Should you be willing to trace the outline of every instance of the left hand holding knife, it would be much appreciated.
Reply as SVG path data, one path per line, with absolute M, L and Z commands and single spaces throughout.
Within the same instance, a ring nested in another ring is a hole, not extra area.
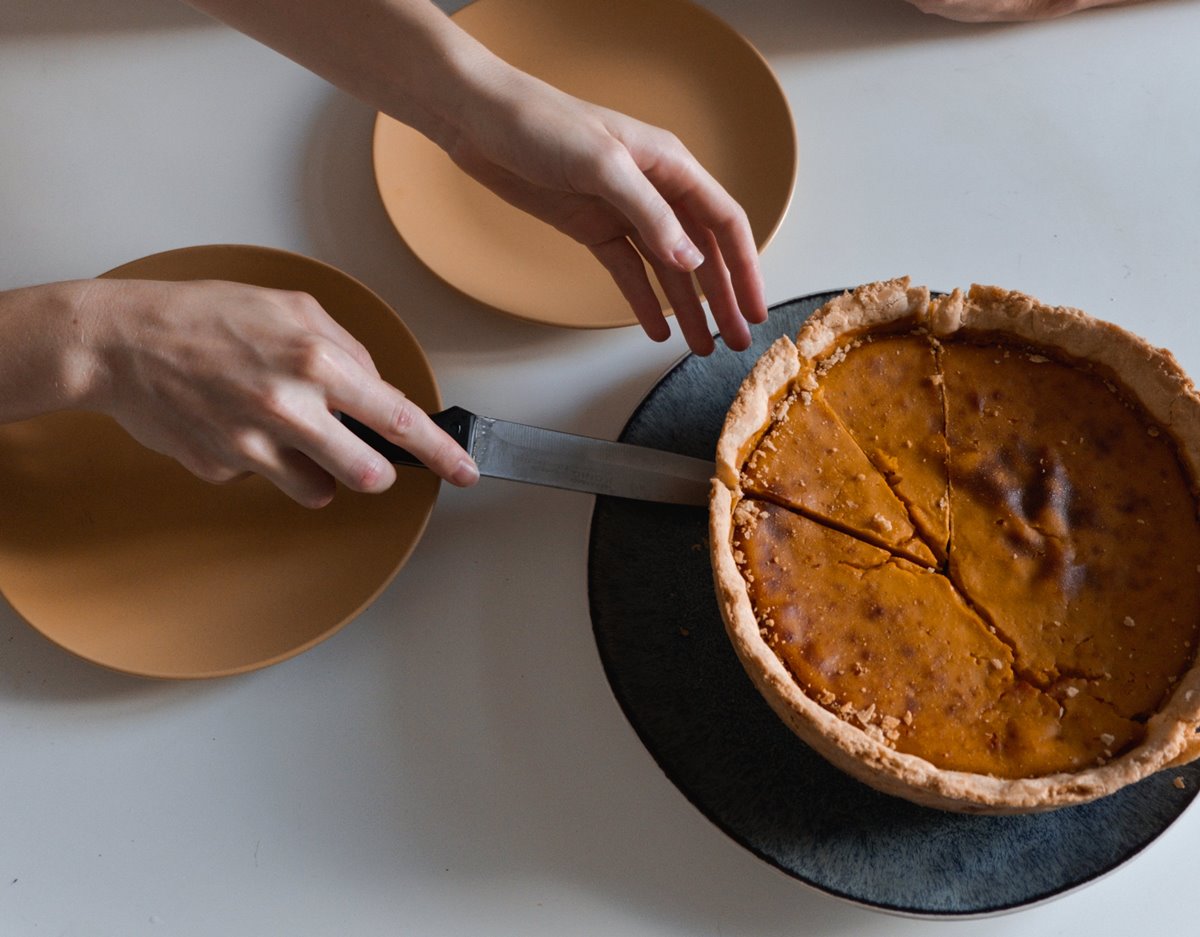
M 358 492 L 383 492 L 395 482 L 393 464 L 341 424 L 331 410 L 347 411 L 386 431 L 387 438 L 412 451 L 435 473 L 457 485 L 470 485 L 480 477 L 472 459 L 414 403 L 381 378 L 366 349 L 306 294 L 221 281 L 169 282 L 103 279 L 63 282 L 0 293 L 0 424 L 56 410 L 79 409 L 105 412 L 144 446 L 171 457 L 204 481 L 224 483 L 251 473 L 261 475 L 303 506 L 321 507 L 333 498 L 337 481 Z

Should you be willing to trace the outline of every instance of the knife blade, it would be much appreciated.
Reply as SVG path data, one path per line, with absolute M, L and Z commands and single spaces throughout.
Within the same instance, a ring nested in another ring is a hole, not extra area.
M 432 420 L 456 440 L 474 459 L 482 475 L 532 484 L 632 499 L 689 505 L 706 505 L 714 463 L 667 451 L 587 437 L 481 416 L 457 406 L 431 415 Z M 354 418 L 339 413 L 342 423 L 395 464 L 423 466 L 419 459 Z

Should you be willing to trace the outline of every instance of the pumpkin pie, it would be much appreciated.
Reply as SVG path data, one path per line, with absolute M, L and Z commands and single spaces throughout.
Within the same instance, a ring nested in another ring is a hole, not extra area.
M 884 791 L 945 809 L 985 812 L 1031 811 L 1087 801 L 1200 754 L 1200 668 L 1194 666 L 1200 631 L 1200 534 L 1196 479 L 1200 477 L 1200 398 L 1170 354 L 1077 310 L 1046 306 L 1024 295 L 984 286 L 936 297 L 902 279 L 864 286 L 829 303 L 809 319 L 796 338 L 781 337 L 751 370 L 730 409 L 718 446 L 710 515 L 713 564 L 718 596 L 732 645 L 763 696 L 798 735 L 847 772 Z

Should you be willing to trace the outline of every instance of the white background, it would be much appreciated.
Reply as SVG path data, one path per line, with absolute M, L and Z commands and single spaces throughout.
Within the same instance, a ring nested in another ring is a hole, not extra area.
M 322 646 L 264 672 L 211 683 L 153 683 L 107 673 L 51 647 L 0 601 L 0 935 L 114 935 L 832 935 L 1005 935 L 1192 933 L 1200 913 L 1195 860 L 1200 814 L 1189 812 L 1141 857 L 1095 885 L 1045 906 L 987 921 L 927 924 L 860 909 L 811 891 L 756 859 L 709 824 L 660 773 L 615 704 L 597 658 L 586 605 L 586 540 L 592 498 L 488 481 L 468 493 L 444 489 L 419 551 L 374 607 Z M 904 273 L 937 289 L 988 281 L 1086 309 L 1172 348 L 1189 372 L 1200 374 L 1200 348 L 1193 322 L 1200 241 L 1200 4 L 1168 0 L 1033 26 L 970 28 L 925 17 L 898 0 L 708 0 L 707 5 L 752 39 L 782 77 L 800 137 L 800 174 L 792 210 L 763 260 L 770 302 Z M 684 345 L 655 346 L 635 331 L 571 332 L 506 320 L 453 293 L 410 257 L 389 225 L 374 190 L 369 153 L 372 111 L 273 53 L 169 0 L 1 0 L 0 5 L 0 288 L 94 274 L 147 253 L 202 242 L 250 242 L 291 249 L 328 261 L 365 281 L 399 311 L 430 355 L 446 400 L 502 417 L 611 438 Z

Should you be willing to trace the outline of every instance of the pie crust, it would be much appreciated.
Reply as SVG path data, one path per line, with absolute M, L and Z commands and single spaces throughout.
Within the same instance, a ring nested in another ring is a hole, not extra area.
M 748 462 L 797 397 L 815 389 L 822 361 L 862 336 L 915 331 L 936 344 L 979 339 L 1025 349 L 1033 362 L 1046 360 L 1038 351 L 1094 372 L 1135 406 L 1172 444 L 1190 492 L 1189 517 L 1196 515 L 1196 480 L 1200 478 L 1200 397 L 1172 355 L 1123 330 L 1074 309 L 1048 306 L 1020 293 L 979 286 L 935 298 L 904 278 L 862 286 L 831 301 L 807 321 L 794 341 L 782 336 L 756 363 L 731 406 L 716 451 L 717 472 L 710 498 L 710 539 L 717 596 L 731 643 L 754 685 L 786 724 L 803 740 L 845 772 L 877 789 L 925 805 L 963 812 L 1008 813 L 1039 811 L 1093 800 L 1160 771 L 1200 757 L 1200 670 L 1190 650 L 1181 673 L 1173 675 L 1155 713 L 1144 716 L 1142 737 L 1126 749 L 1071 770 L 1014 777 L 938 766 L 933 760 L 900 750 L 858 714 L 840 715 L 809 695 L 770 643 L 762 609 L 756 610 L 751 591 L 768 586 L 748 584 L 743 550 L 734 542 L 738 528 L 761 504 L 747 473 Z M 869 550 L 890 551 L 889 565 L 918 575 L 938 575 L 892 543 L 876 543 L 873 532 L 860 530 L 852 518 L 845 523 Z M 839 521 L 801 504 L 800 513 L 836 529 Z M 771 495 L 766 513 L 790 510 L 787 501 Z M 953 518 L 948 518 L 952 567 L 954 545 Z M 1012 657 L 993 660 L 998 668 Z

